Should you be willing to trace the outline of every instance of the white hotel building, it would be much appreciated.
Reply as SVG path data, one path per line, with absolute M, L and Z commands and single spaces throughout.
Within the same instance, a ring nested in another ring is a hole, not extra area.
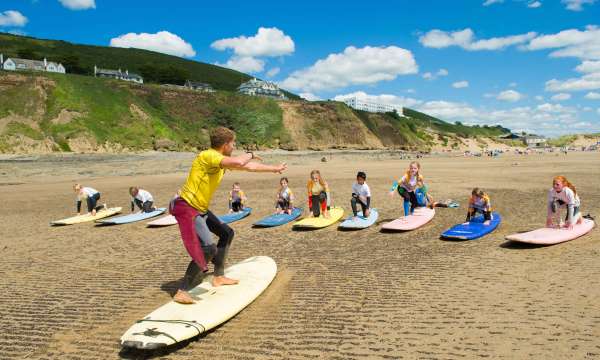
M 379 113 L 392 112 L 395 110 L 400 114 L 402 114 L 403 108 L 400 106 L 378 103 L 367 101 L 354 97 L 341 100 L 345 103 L 350 107 L 354 109 L 363 111 Z

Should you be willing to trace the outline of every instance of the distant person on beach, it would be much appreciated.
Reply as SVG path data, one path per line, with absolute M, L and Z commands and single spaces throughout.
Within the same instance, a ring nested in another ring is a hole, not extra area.
M 324 218 L 329 218 L 329 212 L 331 204 L 331 200 L 330 191 L 327 182 L 322 177 L 319 170 L 312 170 L 310 174 L 310 179 L 307 184 L 308 198 L 308 202 L 309 208 L 313 217 L 319 217 L 322 211 Z
M 575 186 L 571 183 L 563 176 L 557 176 L 553 178 L 553 185 L 548 194 L 547 214 L 546 227 L 562 227 L 559 210 L 562 209 L 566 209 L 567 213 L 565 219 L 564 228 L 571 230 L 575 222 L 578 224 L 582 224 L 582 219 L 580 209 L 580 199 L 577 193 Z M 555 224 L 554 220 L 555 216 L 557 220 Z
M 244 206 L 247 200 L 245 193 L 241 190 L 240 183 L 236 182 L 232 185 L 232 189 L 229 193 L 229 213 L 243 211 L 245 206 Z
M 235 146 L 236 135 L 232 130 L 223 127 L 219 127 L 210 131 L 210 149 L 201 152 L 194 160 L 186 181 L 180 190 L 179 196 L 172 201 L 170 207 L 170 212 L 177 220 L 184 245 L 192 260 L 189 264 L 181 284 L 173 299 L 177 302 L 184 304 L 191 304 L 195 302 L 189 291 L 195 284 L 196 277 L 202 272 L 208 271 L 207 261 L 214 263 L 214 276 L 211 283 L 214 287 L 237 284 L 238 280 L 226 277 L 224 273 L 225 260 L 235 232 L 227 225 L 222 223 L 209 209 L 211 198 L 218 187 L 226 170 L 235 170 L 255 172 L 266 172 L 281 173 L 287 169 L 287 165 L 283 163 L 277 166 L 271 166 L 252 161 L 261 159 L 253 153 L 249 152 L 236 156 L 231 156 Z M 211 232 L 219 237 L 217 245 L 212 241 Z
M 354 220 L 358 218 L 357 204 L 361 206 L 362 213 L 364 218 L 368 218 L 370 214 L 370 210 L 371 194 L 370 189 L 366 181 L 366 173 L 362 171 L 358 171 L 356 178 L 356 182 L 353 184 L 352 189 L 351 207 L 353 212 Z
M 476 187 L 472 190 L 470 198 L 468 204 L 468 208 L 465 225 L 469 223 L 477 213 L 481 213 L 484 217 L 484 225 L 489 225 L 492 219 L 492 212 L 491 203 L 489 195 L 482 190 Z
M 421 173 L 421 167 L 418 161 L 414 161 L 410 163 L 408 168 L 400 180 L 393 183 L 391 190 L 389 195 L 393 197 L 396 191 L 404 200 L 403 205 L 405 217 L 413 213 L 415 208 L 422 206 L 426 206 L 427 192 L 427 188 L 424 183 L 424 178 Z M 421 203 L 416 195 L 419 191 L 419 197 L 423 197 Z
M 73 188 L 76 194 L 77 199 L 76 202 L 76 206 L 77 214 L 81 216 L 81 207 L 82 201 L 86 200 L 88 213 L 91 213 L 92 216 L 95 216 L 97 211 L 107 206 L 104 204 L 97 207 L 97 203 L 100 199 L 100 192 L 93 188 L 89 187 L 82 186 L 81 184 L 74 184 Z
M 287 177 L 282 177 L 280 180 L 280 186 L 277 192 L 276 199 L 276 213 L 281 214 L 291 214 L 293 209 L 293 203 L 295 199 L 294 195 L 292 191 L 289 187 L 289 182 Z
M 142 212 L 147 213 L 154 211 L 156 209 L 153 205 L 154 201 L 153 197 L 150 192 L 143 189 L 139 189 L 138 187 L 129 187 L 129 193 L 132 197 L 131 204 L 131 213 L 135 210 L 136 205 Z

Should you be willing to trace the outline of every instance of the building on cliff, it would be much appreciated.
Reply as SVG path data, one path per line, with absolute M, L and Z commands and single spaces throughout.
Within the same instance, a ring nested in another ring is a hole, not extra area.
M 377 113 L 393 112 L 396 111 L 400 114 L 403 114 L 403 108 L 400 106 L 379 103 L 367 101 L 360 99 L 356 97 L 352 97 L 341 100 L 346 104 L 353 109 Z
M 143 77 L 135 73 L 131 73 L 127 70 L 123 71 L 120 69 L 116 70 L 108 69 L 101 69 L 94 65 L 94 76 L 104 78 L 111 78 L 126 81 L 133 82 L 139 84 L 143 84 Z
M 44 58 L 43 61 L 26 59 L 14 58 L 9 57 L 4 60 L 3 54 L 0 54 L 0 68 L 9 71 L 41 71 L 66 74 L 66 70 L 61 63 L 52 62 Z
M 255 96 L 261 96 L 273 98 L 278 99 L 287 99 L 283 92 L 276 84 L 272 82 L 264 81 L 254 78 L 242 84 L 238 87 L 238 92 L 246 95 Z
M 189 80 L 187 80 L 184 86 L 186 88 L 190 90 L 200 91 L 205 92 L 213 92 L 215 91 L 210 84 L 195 81 Z

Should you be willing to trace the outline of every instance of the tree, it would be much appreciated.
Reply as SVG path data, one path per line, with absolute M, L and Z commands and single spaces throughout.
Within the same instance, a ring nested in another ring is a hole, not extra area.
M 24 59 L 38 60 L 38 57 L 34 50 L 31 48 L 20 48 L 17 52 L 18 57 Z

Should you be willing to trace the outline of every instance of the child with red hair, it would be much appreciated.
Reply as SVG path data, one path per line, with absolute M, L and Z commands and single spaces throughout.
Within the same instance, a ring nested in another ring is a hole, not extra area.
M 549 191 L 548 197 L 547 216 L 546 226 L 548 227 L 561 226 L 559 211 L 561 208 L 565 208 L 567 212 L 565 219 L 564 227 L 570 230 L 573 228 L 574 223 L 580 224 L 582 221 L 580 210 L 580 200 L 577 194 L 575 186 L 568 181 L 565 176 L 557 176 L 553 178 L 553 186 Z M 558 218 L 557 224 L 554 223 L 554 218 Z

